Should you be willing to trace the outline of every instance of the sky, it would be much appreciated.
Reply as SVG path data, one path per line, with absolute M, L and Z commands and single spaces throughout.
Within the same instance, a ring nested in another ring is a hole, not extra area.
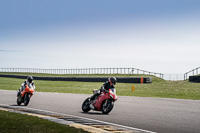
M 84 68 L 136 68 L 148 71 L 162 73 L 184 73 L 200 66 L 199 50 L 200 48 L 200 0 L 120 0 L 31 0 L 0 0 L 0 68 L 46 68 L 61 69 Z

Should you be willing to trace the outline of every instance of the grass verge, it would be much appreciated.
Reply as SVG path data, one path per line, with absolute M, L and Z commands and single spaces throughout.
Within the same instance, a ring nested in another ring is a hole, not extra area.
M 77 129 L 69 126 L 56 123 L 43 119 L 33 116 L 29 116 L 24 114 L 20 114 L 11 112 L 5 111 L 0 110 L 0 132 L 3 133 L 42 133 L 70 133 L 74 132 L 79 133 L 87 133 L 87 132 L 81 129 Z
M 200 84 L 196 83 L 191 83 L 186 80 L 187 81 L 166 81 L 162 79 L 158 78 L 154 76 L 144 75 L 131 75 L 133 76 L 137 76 L 152 77 L 152 83 L 150 84 L 144 84 L 122 83 L 118 83 L 116 84 L 117 94 L 121 96 L 130 96 L 151 97 L 172 98 L 184 99 L 187 99 L 200 100 Z M 36 86 L 36 91 L 43 92 L 50 92 L 69 93 L 90 94 L 92 95 L 92 90 L 94 89 L 98 89 L 101 87 L 103 83 L 97 82 L 83 82 L 61 81 L 49 81 L 35 80 L 34 82 Z M 25 79 L 7 78 L 0 77 L 0 89 L 11 90 L 17 90 Z M 131 86 L 135 86 L 135 91 L 131 91 Z M 113 75 L 111 76 L 122 77 L 119 75 Z M 105 77 L 109 77 L 111 75 L 104 75 Z M 34 75 L 30 73 L 26 75 Z M 86 75 L 89 76 L 96 76 L 94 75 Z M 124 76 L 128 77 L 128 75 L 121 75 Z M 38 76 L 37 74 L 34 76 Z M 57 75 L 55 76 L 59 76 L 61 75 Z

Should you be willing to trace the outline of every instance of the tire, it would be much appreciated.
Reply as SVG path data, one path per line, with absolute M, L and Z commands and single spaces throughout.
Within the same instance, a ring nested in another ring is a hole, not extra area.
M 30 100 L 30 94 L 28 93 L 26 93 L 24 97 L 24 105 L 27 106 Z
M 102 112 L 103 114 L 107 114 L 113 109 L 114 105 L 114 104 L 113 100 L 108 99 L 107 104 L 107 106 L 105 101 L 102 105 Z
M 82 106 L 82 110 L 83 112 L 87 112 L 91 110 L 90 106 L 89 108 L 90 103 L 89 100 L 91 98 L 87 98 L 83 103 Z
M 21 103 L 21 97 L 19 95 L 17 98 L 17 105 L 21 105 L 22 101 Z

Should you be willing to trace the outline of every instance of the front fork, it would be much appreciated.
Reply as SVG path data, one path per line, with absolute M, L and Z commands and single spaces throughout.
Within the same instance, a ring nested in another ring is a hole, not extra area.
M 106 107 L 107 107 L 108 101 L 108 100 L 107 98 L 103 106 Z

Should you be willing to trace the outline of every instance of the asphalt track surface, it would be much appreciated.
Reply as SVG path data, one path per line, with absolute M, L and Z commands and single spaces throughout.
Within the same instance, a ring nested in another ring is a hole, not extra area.
M 119 96 L 118 100 L 115 104 L 114 108 L 110 114 L 104 115 L 100 112 L 95 111 L 91 111 L 88 113 L 83 113 L 81 109 L 82 102 L 91 95 L 85 94 L 49 93 L 39 92 L 35 92 L 28 106 L 26 107 L 31 108 L 45 110 L 50 111 L 67 114 L 89 118 L 122 125 L 141 129 L 155 132 L 164 133 L 200 133 L 200 100 L 188 100 L 176 99 L 154 98 L 133 97 L 123 96 Z M 16 106 L 16 91 L 0 90 L 0 104 L 4 104 L 14 106 Z

